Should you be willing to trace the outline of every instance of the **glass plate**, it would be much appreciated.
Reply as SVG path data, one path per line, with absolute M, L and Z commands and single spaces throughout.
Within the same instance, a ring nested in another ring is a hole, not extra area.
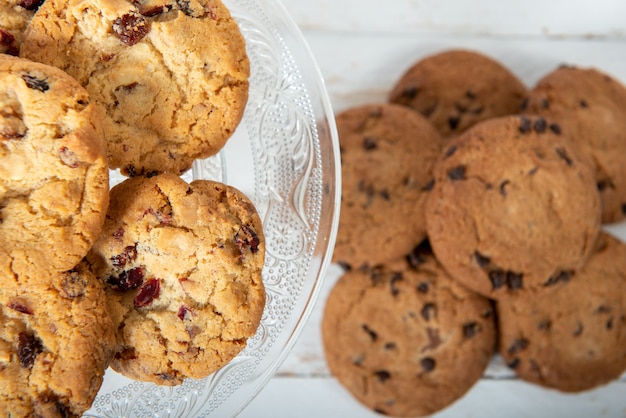
M 258 331 L 241 353 L 222 369 L 203 380 L 187 380 L 180 386 L 164 387 L 128 379 L 108 369 L 101 389 L 86 417 L 179 417 L 234 416 L 243 409 L 270 379 L 293 345 L 312 309 L 333 250 L 339 213 L 340 180 L 339 149 L 331 106 L 317 66 L 299 30 L 280 3 L 273 0 L 222 0 L 238 23 L 245 39 L 251 64 L 250 95 L 242 123 L 219 155 L 196 163 L 183 177 L 189 181 L 193 179 L 213 179 L 233 185 L 245 193 L 254 201 L 263 221 L 266 240 L 266 259 L 262 275 L 267 293 L 266 308 Z M 115 184 L 123 178 L 112 172 L 111 183 Z

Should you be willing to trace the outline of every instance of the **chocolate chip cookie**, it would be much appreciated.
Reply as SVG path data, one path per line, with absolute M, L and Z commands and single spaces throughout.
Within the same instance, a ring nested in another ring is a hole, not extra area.
M 559 282 L 563 285 L 558 289 L 549 289 L 530 298 L 519 299 L 508 303 L 497 304 L 499 323 L 499 345 L 502 356 L 522 379 L 547 387 L 569 392 L 576 392 L 590 389 L 617 379 L 626 369 L 626 244 L 602 232 L 588 263 L 577 274 L 560 277 Z
M 50 274 L 43 270 L 39 272 L 39 280 L 31 282 L 26 286 L 10 277 L 0 276 L 0 383 L 0 408 L 3 416 L 16 417 L 80 417 L 91 405 L 102 383 L 104 374 L 112 355 L 115 342 L 113 325 L 107 310 L 103 286 L 83 264 L 65 272 Z
M 333 257 L 334 261 L 357 268 L 366 265 L 372 266 L 398 257 L 407 253 L 426 237 L 424 210 L 425 198 L 432 184 L 432 167 L 444 144 L 440 136 L 427 120 L 415 112 L 400 106 L 388 104 L 369 104 L 346 110 L 336 116 L 342 163 L 342 193 L 341 212 L 337 240 Z
M 580 159 L 569 141 L 562 134 L 562 125 L 541 117 L 523 116 L 509 116 L 482 122 L 460 135 L 448 145 L 434 169 L 435 183 L 426 205 L 426 215 L 428 235 L 437 258 L 452 276 L 468 287 L 486 296 L 496 299 L 539 291 L 547 285 L 579 270 L 591 252 L 600 227 L 600 199 L 591 170 Z
M 49 0 L 41 7 L 27 29 L 20 54 L 25 57 L 59 67 L 77 79 L 89 92 L 101 112 L 108 145 L 108 160 L 110 166 L 129 176 L 145 173 L 168 172 L 179 174 L 190 168 L 195 159 L 207 157 L 218 152 L 233 133 L 242 118 L 248 95 L 249 62 L 241 32 L 225 6 L 218 0 L 175 1 L 171 0 L 142 1 L 118 0 Z
M 365 406 L 384 415 L 413 417 L 429 415 L 449 405 L 466 393 L 482 375 L 495 349 L 495 325 L 493 308 L 488 300 L 466 289 L 449 277 L 426 247 L 420 246 L 407 256 L 370 270 L 352 270 L 341 277 L 329 295 L 322 320 L 322 333 L 325 357 L 332 374 Z
M 186 378 L 203 378 L 226 364 L 245 347 L 247 339 L 255 334 L 264 308 L 265 294 L 261 274 L 264 262 L 265 242 L 260 218 L 251 202 L 238 190 L 216 182 L 196 181 L 189 184 L 174 174 L 162 174 L 150 178 L 135 177 L 116 185 L 111 191 L 111 203 L 102 233 L 87 257 L 97 277 L 106 284 L 114 323 L 117 327 L 117 350 L 110 367 L 130 378 L 165 385 L 179 384 Z
M 478 122 L 496 117 L 518 113 L 521 102 L 527 90 L 523 84 L 511 71 L 495 60 L 477 51 L 463 50 L 450 50 L 428 56 L 418 61 L 404 73 L 394 86 L 389 96 L 389 101 L 412 108 L 427 117 L 444 137 L 457 135 Z
M 56 68 L 7 55 L 0 56 L 0 275 L 20 274 L 29 271 L 32 265 L 37 265 L 39 269 L 66 270 L 73 268 L 84 256 L 100 231 L 107 210 L 109 189 L 104 138 L 94 108 L 86 91 L 68 75 Z
M 564 136 L 569 137 L 577 151 L 592 167 L 601 199 L 603 223 L 615 222 L 626 218 L 626 87 L 614 78 L 594 68 L 583 68 L 567 66 L 561 66 L 543 77 L 530 92 L 522 107 L 525 112 L 536 114 L 549 118 L 562 126 Z

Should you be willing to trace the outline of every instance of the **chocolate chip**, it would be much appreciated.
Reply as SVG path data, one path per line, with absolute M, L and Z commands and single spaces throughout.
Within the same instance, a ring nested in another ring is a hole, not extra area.
M 494 290 L 498 289 L 502 287 L 506 284 L 507 280 L 507 275 L 505 274 L 507 273 L 502 270 L 493 270 L 488 273 L 488 275 L 490 280 L 492 284 L 492 290 Z
M 509 180 L 505 180 L 500 184 L 499 188 L 500 192 L 501 195 L 507 197 L 506 186 L 510 184 L 510 182 Z
M 397 347 L 396 343 L 392 342 L 389 342 L 385 344 L 384 347 L 385 350 L 395 350 Z
M 608 189 L 615 189 L 615 185 L 611 179 L 605 179 L 597 182 L 597 187 L 600 192 L 604 191 Z
M 448 125 L 451 131 L 452 130 L 456 130 L 458 128 L 460 121 L 460 117 L 458 116 L 448 117 Z
M 30 11 L 34 11 L 38 9 L 44 2 L 44 0 L 21 0 L 18 5 L 25 9 Z
M 367 325 L 363 323 L 362 328 L 370 337 L 372 341 L 373 342 L 377 341 L 378 337 L 378 334 Z
M 432 250 L 430 244 L 428 240 L 425 240 L 414 248 L 411 253 L 406 256 L 407 261 L 412 268 L 416 269 L 427 260 L 428 256 L 432 254 Z
M 584 108 L 588 108 L 589 106 L 588 107 L 588 102 L 585 100 L 580 100 L 579 103 L 580 107 Z
M 560 125 L 559 125 L 556 123 L 552 123 L 549 125 L 549 129 L 554 133 L 558 135 L 560 135 L 562 132 Z
M 531 120 L 525 117 L 520 117 L 520 125 L 518 129 L 520 133 L 524 134 L 529 133 L 530 133 L 532 129 L 532 125 Z
M 548 109 L 550 106 L 550 101 L 546 98 L 545 98 L 540 101 L 540 105 L 542 109 Z
M 455 146 L 451 146 L 451 147 L 447 149 L 444 155 L 445 158 L 448 158 L 455 154 L 458 148 Z
M 519 338 L 521 339 L 516 339 L 508 349 L 508 353 L 512 355 L 519 353 L 519 352 L 524 350 L 528 347 L 529 343 L 528 339 L 523 338 Z
M 533 125 L 535 132 L 540 133 L 540 134 L 545 132 L 547 128 L 547 123 L 545 119 L 543 118 L 539 118 L 537 119 L 536 119 Z
M 480 329 L 479 325 L 475 322 L 470 322 L 472 323 L 468 323 L 463 326 L 463 334 L 465 338 L 470 339 L 468 338 L 473 338 L 479 331 L 480 333 Z
M 427 321 L 428 321 L 435 316 L 436 316 L 436 305 L 432 303 L 426 303 L 423 307 L 421 311 L 421 314 L 423 318 Z
M 425 372 L 430 372 L 435 369 L 436 363 L 434 359 L 429 357 L 428 357 L 421 359 L 420 364 L 422 368 Z
M 46 92 L 50 88 L 47 80 L 43 80 L 29 74 L 23 74 L 22 77 L 28 88 L 40 91 L 41 93 Z
M 338 261 L 337 265 L 338 264 L 345 272 L 348 272 L 352 270 L 352 266 L 348 263 L 344 261 Z
M 523 286 L 523 274 L 521 273 L 516 273 L 509 271 L 507 273 L 507 283 L 510 290 L 518 290 L 522 288 Z
M 138 173 L 134 165 L 130 164 L 121 169 L 121 173 L 129 177 L 134 177 L 138 175 Z
M 381 383 L 383 383 L 391 378 L 391 373 L 386 370 L 376 370 L 378 371 L 374 371 L 374 374 L 378 379 Z
M 554 276 L 550 277 L 544 284 L 544 286 L 550 286 L 555 285 L 560 282 L 567 283 L 570 279 L 574 272 L 570 271 L 562 271 L 560 272 Z
M 439 333 L 439 330 L 431 327 L 426 327 L 426 331 L 428 338 L 428 344 L 422 348 L 421 352 L 428 350 L 434 350 L 438 348 L 442 344 L 442 340 Z
M 430 179 L 422 189 L 422 191 L 428 192 L 426 191 L 432 191 L 434 187 L 435 183 L 435 179 L 434 178 Z
M 573 161 L 568 155 L 565 149 L 563 148 L 556 148 L 555 150 L 559 157 L 565 161 L 568 166 L 572 166 L 573 165 Z
M 467 177 L 465 177 L 466 173 L 466 168 L 464 165 L 460 165 L 451 169 L 448 171 L 448 175 L 449 179 L 453 181 L 463 180 Z
M 520 104 L 520 109 L 521 111 L 525 111 L 527 108 L 529 103 L 529 99 L 530 98 L 527 97 L 523 98 Z
M 516 369 L 518 368 L 520 364 L 520 359 L 518 358 L 516 358 L 511 361 L 512 362 L 507 363 L 507 366 L 512 369 Z
M 395 272 L 390 279 L 390 289 L 393 296 L 397 296 L 399 293 L 399 289 L 395 286 L 396 282 L 402 281 L 403 279 L 403 274 L 398 272 Z
M 411 100 L 415 99 L 418 95 L 420 91 L 419 88 L 415 87 L 407 87 L 409 88 L 405 88 L 402 92 L 402 98 L 406 99 L 407 100 Z
M 548 331 L 551 329 L 552 323 L 550 320 L 543 320 L 545 321 L 541 321 L 538 325 L 538 329 L 542 331 Z
M 383 190 L 379 192 L 380 195 L 384 200 L 389 201 L 390 199 L 390 194 L 388 190 L 386 189 Z
M 606 314 L 606 313 L 610 313 L 612 312 L 612 308 L 604 305 L 600 305 L 595 311 L 595 313 Z
M 607 320 L 606 325 L 605 325 L 607 330 L 611 330 L 613 328 L 613 324 L 614 318 L 613 319 L 612 317 Z
M 38 354 L 43 351 L 43 346 L 41 341 L 34 335 L 29 333 L 21 332 L 18 336 L 18 358 L 22 367 L 25 368 L 31 368 L 33 365 Z
M 112 24 L 113 32 L 117 38 L 127 46 L 132 46 L 136 44 L 146 36 L 150 30 L 149 22 L 141 15 L 135 12 L 131 12 L 115 19 Z
M 473 91 L 469 90 L 467 91 L 466 91 L 465 95 L 468 99 L 472 100 L 476 98 L 477 97 L 475 93 Z
M 375 139 L 370 137 L 365 137 L 363 141 L 363 148 L 368 151 L 369 151 L 373 150 L 377 148 L 377 143 Z
M 420 293 L 424 294 L 428 293 L 429 289 L 429 287 L 428 283 L 424 282 L 421 282 L 417 287 L 417 291 Z
M 481 254 L 477 251 L 475 251 L 474 256 L 479 267 L 483 269 L 487 267 L 490 263 L 490 258 L 485 256 Z
M 581 335 L 583 331 L 584 328 L 582 323 L 579 320 L 577 323 L 577 328 L 574 330 L 573 335 L 573 336 L 577 337 Z
M 482 107 L 478 107 L 472 110 L 471 109 L 471 113 L 475 115 L 479 115 L 484 111 L 484 107 L 480 106 Z

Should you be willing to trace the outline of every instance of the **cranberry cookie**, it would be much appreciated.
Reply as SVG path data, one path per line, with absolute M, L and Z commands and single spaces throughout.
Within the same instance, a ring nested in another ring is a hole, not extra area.
M 61 271 L 73 268 L 85 255 L 100 231 L 107 209 L 109 188 L 104 139 L 88 94 L 75 80 L 56 68 L 7 55 L 0 56 L 0 275 L 7 276 L 28 272 L 33 263 L 40 269 Z
M 117 327 L 118 348 L 111 365 L 113 369 L 131 378 L 166 385 L 180 384 L 185 378 L 202 379 L 227 363 L 245 347 L 247 339 L 255 334 L 264 308 L 265 294 L 261 274 L 264 262 L 265 246 L 261 222 L 251 202 L 241 193 L 232 187 L 210 181 L 196 181 L 189 184 L 174 174 L 162 174 L 150 178 L 136 177 L 120 183 L 111 190 L 111 204 L 102 233 L 87 257 L 96 275 L 106 284 L 114 322 Z
M 578 157 L 571 144 L 562 134 L 563 126 L 540 117 L 509 116 L 480 123 L 459 136 L 448 145 L 434 169 L 435 183 L 426 205 L 426 215 L 428 235 L 437 258 L 452 276 L 468 287 L 486 296 L 496 299 L 539 290 L 549 283 L 580 270 L 591 252 L 600 227 L 600 199 L 591 170 Z
M 413 417 L 430 415 L 453 403 L 469 390 L 482 375 L 494 353 L 496 334 L 493 308 L 490 301 L 466 289 L 451 279 L 435 259 L 428 248 L 419 247 L 408 256 L 370 270 L 352 270 L 341 277 L 329 295 L 322 320 L 322 333 L 325 357 L 332 374 L 365 406 L 384 415 Z
M 10 277 L 1 276 L 0 298 L 0 408 L 3 416 L 16 417 L 48 417 L 52 418 L 79 417 L 90 407 L 102 383 L 104 373 L 112 356 L 115 342 L 113 324 L 108 312 L 103 286 L 89 271 L 87 267 L 82 264 L 68 271 L 50 275 L 44 271 L 37 272 L 38 276 L 44 276 L 47 280 L 30 281 L 28 287 Z
M 218 0 L 177 1 L 173 0 L 140 1 L 122 0 L 49 0 L 41 7 L 26 31 L 20 55 L 25 57 L 59 67 L 77 79 L 89 92 L 101 111 L 108 148 L 109 165 L 130 176 L 143 173 L 170 172 L 179 174 L 190 168 L 195 159 L 207 157 L 218 152 L 233 133 L 242 118 L 248 95 L 249 62 L 241 32 L 225 6 Z

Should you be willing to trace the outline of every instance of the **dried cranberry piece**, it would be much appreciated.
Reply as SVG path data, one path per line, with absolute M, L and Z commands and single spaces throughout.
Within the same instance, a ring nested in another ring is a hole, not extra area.
M 178 311 L 177 315 L 179 319 L 183 321 L 187 318 L 189 318 L 191 315 L 192 314 L 190 309 L 183 305 L 181 305 Z
M 119 269 L 123 269 L 127 263 L 127 262 L 136 260 L 137 255 L 137 251 L 136 246 L 126 246 L 123 253 L 111 257 L 111 262 L 113 266 Z
M 139 291 L 134 300 L 134 307 L 144 307 L 150 305 L 153 301 L 159 297 L 160 293 L 160 279 L 150 279 L 141 287 Z
M 172 10 L 173 6 L 172 4 L 163 4 L 165 5 L 155 6 L 143 9 L 140 10 L 140 14 L 144 16 L 145 17 L 154 17 L 168 12 Z
M 88 284 L 88 281 L 86 277 L 82 275 L 76 270 L 73 269 L 66 272 L 62 282 L 61 283 L 61 289 L 63 293 L 62 295 L 69 299 L 75 299 L 84 295 L 86 291 L 85 289 Z
M 24 9 L 32 11 L 36 10 L 43 4 L 45 0 L 21 0 L 19 4 Z
M 79 165 L 76 155 L 73 151 L 66 147 L 61 147 L 59 150 L 59 156 L 62 162 L 66 165 L 71 168 L 77 168 Z
M 7 307 L 18 312 L 29 315 L 33 315 L 34 314 L 33 310 L 29 307 L 24 305 L 21 303 L 17 301 L 12 301 L 7 304 Z
M 43 351 L 42 342 L 36 337 L 34 335 L 22 332 L 18 336 L 18 357 L 21 365 L 25 368 L 30 368 L 34 363 L 37 355 Z
M 144 271 L 142 267 L 137 267 L 127 271 L 122 271 L 118 277 L 110 276 L 107 283 L 113 286 L 116 290 L 123 291 L 127 291 L 135 289 L 141 286 L 143 282 L 144 275 Z
M 8 46 L 13 44 L 15 40 L 15 37 L 10 33 L 0 28 L 0 45 Z
M 22 74 L 22 78 L 28 87 L 32 89 L 37 90 L 41 92 L 45 92 L 50 89 L 48 82 L 44 80 L 39 79 L 29 74 Z
M 260 240 L 257 234 L 253 229 L 246 225 L 242 225 L 240 230 L 237 233 L 235 237 L 235 241 L 242 255 L 243 255 L 247 247 L 253 254 L 259 251 Z
M 141 15 L 135 12 L 131 12 L 115 19 L 112 25 L 114 34 L 125 44 L 128 46 L 133 46 L 146 36 L 150 29 L 149 22 Z

